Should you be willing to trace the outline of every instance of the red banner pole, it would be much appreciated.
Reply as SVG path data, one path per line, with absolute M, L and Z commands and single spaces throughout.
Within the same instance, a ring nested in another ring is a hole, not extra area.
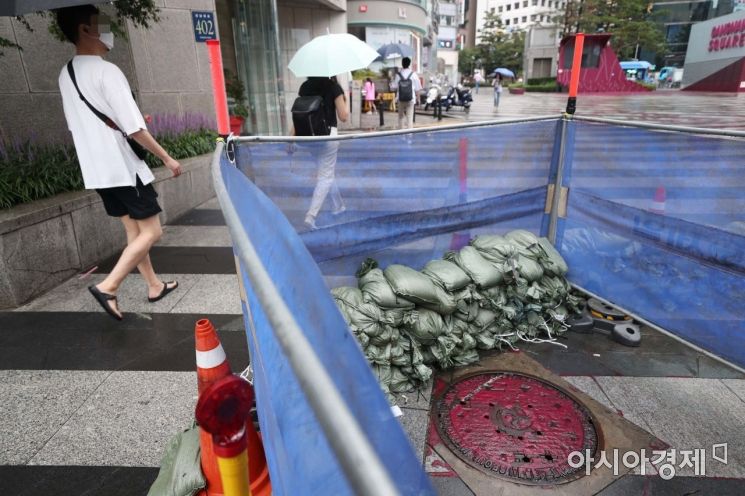
M 230 132 L 227 101 L 220 46 L 219 40 L 206 40 L 209 54 L 215 110 L 217 120 L 218 134 L 226 138 Z
M 566 111 L 567 114 L 574 114 L 576 110 L 576 102 L 580 79 L 581 66 L 584 41 L 584 33 L 578 33 L 575 35 L 574 46 L 574 50 L 569 90 L 569 96 Z

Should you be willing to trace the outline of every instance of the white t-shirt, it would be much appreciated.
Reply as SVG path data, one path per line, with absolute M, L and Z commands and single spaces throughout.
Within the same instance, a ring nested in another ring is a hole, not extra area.
M 138 158 L 120 132 L 110 128 L 94 114 L 79 97 L 65 64 L 59 76 L 59 84 L 67 125 L 72 134 L 86 189 L 98 189 L 125 186 L 135 186 L 137 175 L 143 184 L 148 184 L 155 179 L 145 162 Z M 78 55 L 73 58 L 73 67 L 79 89 L 92 106 L 115 122 L 120 129 L 128 135 L 147 128 L 144 119 L 133 98 L 130 87 L 122 71 L 115 65 L 105 61 L 100 56 Z
M 410 78 L 412 82 L 412 88 L 414 97 L 413 101 L 417 101 L 417 94 L 422 88 L 418 75 L 409 68 L 401 69 L 396 75 L 392 84 L 392 89 L 397 90 L 399 81 L 403 78 L 407 78 L 411 74 Z M 397 100 L 399 95 L 396 95 Z

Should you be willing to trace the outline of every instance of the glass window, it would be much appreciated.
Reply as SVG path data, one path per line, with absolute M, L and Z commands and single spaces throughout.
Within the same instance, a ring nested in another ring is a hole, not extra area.
M 511 9 L 511 5 L 509 4 L 507 5 L 506 6 L 506 11 L 510 11 Z
M 514 9 L 517 9 L 515 10 L 519 9 L 520 4 L 519 2 L 515 2 L 514 5 Z
M 514 25 L 518 24 L 518 19 L 517 17 L 513 19 L 513 23 Z
M 522 6 L 523 8 L 527 8 L 528 6 L 528 1 L 526 0 L 524 2 L 523 0 Z
M 537 15 L 531 15 L 530 18 L 531 21 L 536 21 Z
M 541 0 L 541 6 L 546 6 L 546 0 Z
M 521 22 L 523 23 L 527 22 L 527 16 L 522 16 Z
M 588 40 L 589 44 L 586 44 L 583 48 L 581 68 L 597 68 L 599 65 L 600 56 L 603 46 L 602 42 L 592 41 Z M 564 69 L 571 69 L 574 49 L 574 44 L 572 41 L 571 46 L 567 46 L 565 53 L 564 64 Z
M 552 8 L 552 2 L 553 4 L 552 0 L 549 0 L 548 3 L 548 7 L 551 8 Z
M 510 21 L 508 18 L 505 22 L 505 25 L 509 26 L 510 25 Z
M 538 4 L 538 0 L 532 0 L 532 2 L 531 2 L 533 6 L 537 6 Z
M 493 14 L 495 13 L 495 9 L 494 8 L 490 8 L 490 13 Z M 501 7 L 500 10 L 501 12 Z
M 498 12 L 501 13 L 503 12 L 503 7 L 501 6 L 498 7 Z M 493 8 L 492 11 L 493 13 Z

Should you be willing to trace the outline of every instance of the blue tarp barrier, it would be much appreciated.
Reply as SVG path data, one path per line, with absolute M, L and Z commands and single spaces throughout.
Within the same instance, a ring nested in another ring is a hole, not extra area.
M 321 273 L 299 237 L 275 205 L 235 168 L 223 163 L 221 169 L 231 201 L 241 215 L 242 227 L 248 233 L 260 260 L 319 358 L 329 372 L 337 387 L 402 494 L 427 495 L 434 492 L 399 423 L 395 418 L 353 335 L 349 331 L 326 287 Z M 241 275 L 246 291 L 246 301 L 243 306 L 256 393 L 259 417 L 274 495 L 344 495 L 353 493 L 280 347 L 263 307 L 259 302 L 245 273 Z
M 237 148 L 237 168 L 224 164 L 222 168 L 229 192 L 247 233 L 279 291 L 403 494 L 431 494 L 431 487 L 355 341 L 329 294 L 328 288 L 356 284 L 354 274 L 364 258 L 373 257 L 384 267 L 397 262 L 418 268 L 481 233 L 498 234 L 520 228 L 545 235 L 549 229 L 545 209 L 547 185 L 555 182 L 559 168 L 562 120 L 552 119 L 529 122 L 493 124 L 407 134 L 372 135 L 339 141 L 335 177 L 346 211 L 334 216 L 329 196 L 316 219 L 320 229 L 311 232 L 303 223 L 316 184 L 319 150 L 330 142 L 241 141 Z M 569 280 L 720 356 L 745 367 L 744 323 L 745 265 L 745 139 L 731 138 L 575 121 L 565 123 L 563 185 L 569 189 L 567 217 L 558 221 L 557 246 L 570 265 Z M 277 494 L 352 494 L 277 343 L 263 309 L 244 276 L 248 306 L 244 306 L 260 416 L 272 478 Z

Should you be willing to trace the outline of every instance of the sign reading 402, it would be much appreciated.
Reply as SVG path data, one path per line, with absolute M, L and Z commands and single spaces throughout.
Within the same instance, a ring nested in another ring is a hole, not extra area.
M 207 11 L 192 11 L 192 18 L 196 43 L 197 42 L 204 42 L 208 40 L 217 40 L 217 28 L 213 12 Z

